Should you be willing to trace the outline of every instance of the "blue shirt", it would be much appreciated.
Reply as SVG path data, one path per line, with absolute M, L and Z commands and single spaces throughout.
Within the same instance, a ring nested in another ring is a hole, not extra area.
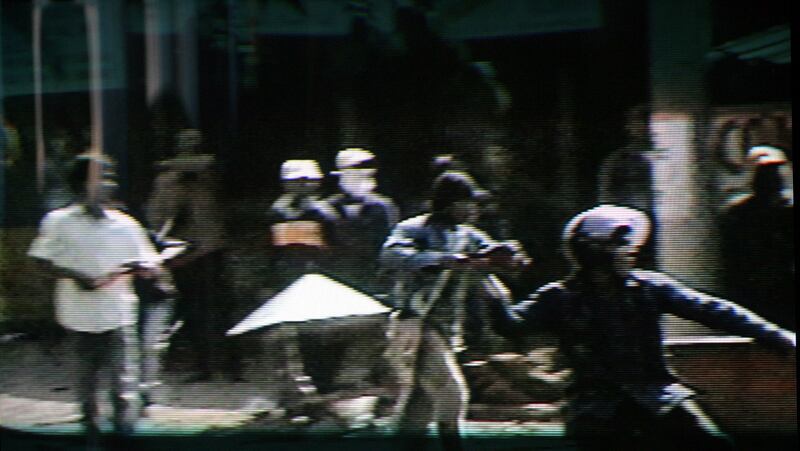
M 468 224 L 449 224 L 439 221 L 432 215 L 425 214 L 402 221 L 392 231 L 384 244 L 380 259 L 384 269 L 394 271 L 396 284 L 391 297 L 395 307 L 424 316 L 427 322 L 437 326 L 446 332 L 460 329 L 459 322 L 463 321 L 463 302 L 452 302 L 460 297 L 456 292 L 469 289 L 472 275 L 464 271 L 457 272 L 443 269 L 443 262 L 455 254 L 469 254 L 479 252 L 497 244 L 487 234 Z

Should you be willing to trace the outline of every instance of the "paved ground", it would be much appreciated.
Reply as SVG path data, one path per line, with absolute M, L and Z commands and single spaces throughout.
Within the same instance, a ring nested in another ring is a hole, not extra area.
M 258 379 L 260 368 L 252 365 L 245 375 L 249 382 L 237 383 L 222 381 L 189 384 L 181 382 L 186 376 L 185 372 L 166 373 L 167 391 L 163 405 L 149 408 L 130 444 L 124 447 L 113 446 L 106 449 L 162 450 L 166 451 L 189 450 L 265 449 L 274 450 L 399 450 L 398 444 L 380 429 L 342 429 L 323 422 L 311 426 L 299 424 L 286 429 L 286 423 L 271 420 L 270 392 L 264 381 Z M 74 366 L 73 357 L 65 343 L 47 347 L 43 342 L 24 340 L 0 341 L 0 448 L 4 450 L 83 450 L 83 443 L 73 385 Z M 555 450 L 575 449 L 562 436 L 564 427 L 556 421 L 509 421 L 519 415 L 520 407 L 472 404 L 472 419 L 465 424 L 466 451 L 550 449 Z M 741 377 L 758 375 L 775 383 L 783 380 L 773 376 L 783 367 L 765 365 L 778 357 L 767 355 L 755 360 L 750 354 L 763 354 L 757 348 L 749 353 L 740 350 L 741 358 L 734 361 L 738 366 L 724 369 L 734 380 L 730 389 L 740 391 L 754 384 L 754 391 L 761 396 L 773 395 L 762 382 L 741 385 Z M 741 449 L 797 450 L 796 428 L 793 433 L 768 437 L 759 434 L 737 438 Z M 552 405 L 528 405 L 529 418 L 552 418 Z M 351 412 L 365 411 L 371 400 L 362 397 L 349 400 Z M 707 371 L 708 366 L 689 365 L 688 370 Z M 728 399 L 733 392 L 720 389 L 718 395 Z M 774 409 L 763 415 L 770 418 L 778 418 Z M 786 381 L 795 381 L 793 372 L 787 372 Z M 417 451 L 440 449 L 432 444 Z M 696 385 L 712 393 L 716 387 Z M 749 401 L 746 406 L 751 409 L 759 406 Z M 749 374 L 744 368 L 760 368 Z M 760 412 L 778 401 L 770 401 Z M 106 404 L 104 413 L 109 414 L 110 408 Z M 679 358 L 683 352 L 673 349 Z
M 290 437 L 359 437 L 367 450 L 373 445 L 363 443 L 367 438 L 385 435 L 380 429 L 355 429 L 321 423 L 313 426 L 297 425 L 288 432 L 273 425 L 286 424 L 270 420 L 274 415 L 268 389 L 254 377 L 248 377 L 248 382 L 215 381 L 200 383 L 183 383 L 186 374 L 167 373 L 164 405 L 149 407 L 137 430 L 137 437 L 164 437 L 168 436 L 205 437 L 212 441 L 227 437 L 220 445 L 227 448 L 234 436 L 239 440 L 252 440 L 263 444 L 263 434 L 271 434 L 269 440 L 271 449 Z M 47 346 L 40 342 L 22 339 L 0 343 L 0 424 L 5 434 L 16 434 L 34 444 L 29 449 L 49 449 L 35 444 L 36 440 L 59 437 L 71 440 L 80 435 L 79 410 L 75 401 L 73 379 L 75 366 L 66 344 Z M 561 435 L 562 427 L 559 423 L 544 421 L 501 421 L 468 421 L 466 434 L 474 438 L 471 449 L 502 449 L 494 445 L 481 444 L 479 438 L 487 436 L 516 437 L 520 440 L 535 437 L 556 437 Z M 364 397 L 345 401 L 351 411 L 369 410 L 370 398 Z M 334 442 L 326 442 L 334 448 L 326 448 L 315 441 L 309 449 L 337 449 Z M 101 407 L 106 415 L 110 414 L 110 406 Z M 486 418 L 486 406 L 482 406 L 481 417 Z M 510 449 L 520 449 L 507 440 Z M 203 438 L 199 445 L 211 444 Z M 249 446 L 245 443 L 239 443 L 236 448 Z M 544 406 L 531 406 L 535 410 Z M 175 449 L 172 444 L 164 448 Z M 283 435 L 273 435 L 277 430 Z

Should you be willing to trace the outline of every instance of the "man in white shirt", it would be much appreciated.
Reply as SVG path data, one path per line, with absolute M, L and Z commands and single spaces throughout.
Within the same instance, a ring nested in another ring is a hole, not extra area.
M 154 277 L 160 272 L 157 253 L 139 223 L 124 213 L 106 206 L 115 185 L 110 176 L 109 163 L 94 155 L 82 155 L 75 159 L 69 175 L 69 184 L 76 197 L 75 202 L 66 207 L 51 211 L 41 221 L 39 233 L 29 249 L 29 255 L 39 260 L 46 272 L 57 279 L 55 299 L 57 321 L 75 336 L 79 368 L 78 394 L 81 404 L 83 419 L 90 442 L 98 440 L 100 431 L 96 396 L 99 374 L 103 368 L 110 368 L 115 432 L 122 434 L 131 433 L 138 414 L 136 335 L 135 330 L 138 301 L 132 285 L 132 276 Z

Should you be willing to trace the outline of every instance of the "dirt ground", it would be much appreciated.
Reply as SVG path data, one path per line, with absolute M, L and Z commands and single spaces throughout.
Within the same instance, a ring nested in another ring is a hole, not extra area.
M 79 409 L 75 399 L 75 355 L 70 351 L 67 339 L 52 343 L 28 339 L 14 339 L 0 343 L 0 427 L 7 431 L 20 431 L 41 434 L 80 435 Z M 271 391 L 264 381 L 257 378 L 258 368 L 251 368 L 245 374 L 246 382 L 234 382 L 216 379 L 208 382 L 194 383 L 183 382 L 187 375 L 184 371 L 169 371 L 164 374 L 165 385 L 161 404 L 148 407 L 137 429 L 137 434 L 142 435 L 163 433 L 197 435 L 207 434 L 284 432 L 287 422 L 274 419 L 280 414 L 271 398 Z M 485 405 L 475 405 L 475 410 L 481 419 L 468 421 L 465 429 L 468 436 L 497 435 L 523 437 L 546 436 L 558 436 L 562 434 L 562 425 L 549 419 L 545 421 L 529 421 L 509 420 L 509 411 L 495 410 Z M 332 432 L 334 436 L 385 434 L 381 429 L 381 418 L 374 419 L 368 427 L 357 419 L 371 416 L 375 405 L 374 397 L 360 396 L 338 402 L 338 413 L 352 421 L 344 424 L 340 421 L 321 421 L 314 424 L 297 423 L 287 432 L 297 435 Z M 108 402 L 100 407 L 104 415 L 109 416 L 111 408 Z M 541 405 L 529 407 L 535 410 L 549 408 Z M 488 419 L 494 411 L 498 414 L 494 420 Z

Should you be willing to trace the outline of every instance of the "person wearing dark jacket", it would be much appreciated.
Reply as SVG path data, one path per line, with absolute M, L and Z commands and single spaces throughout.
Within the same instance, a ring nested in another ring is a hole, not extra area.
M 185 319 L 185 326 L 175 339 L 186 338 L 193 372 L 185 381 L 193 383 L 211 381 L 216 373 L 222 371 L 230 381 L 241 381 L 241 351 L 234 342 L 226 338 L 224 332 L 231 326 L 233 313 L 236 308 L 224 275 L 228 240 L 225 224 L 227 212 L 220 194 L 222 189 L 218 164 L 213 154 L 202 152 L 203 136 L 198 129 L 183 129 L 176 135 L 177 153 L 175 157 L 162 161 L 158 165 L 161 171 L 154 180 L 153 188 L 146 206 L 148 226 L 156 231 L 191 243 L 191 249 L 169 262 L 179 296 L 175 306 L 177 315 Z M 171 352 L 175 358 L 181 346 L 175 346 Z
M 316 160 L 286 160 L 281 167 L 281 181 L 284 191 L 271 205 L 266 215 L 266 222 L 269 228 L 270 258 L 274 281 L 273 285 L 277 292 L 293 282 L 305 273 L 320 271 L 326 264 L 330 249 L 336 212 L 318 193 L 323 177 Z
M 338 152 L 335 161 L 337 170 L 330 173 L 338 178 L 339 191 L 325 200 L 336 213 L 332 223 L 333 239 L 330 262 L 325 269 L 326 273 L 335 280 L 366 294 L 383 299 L 389 281 L 380 273 L 377 263 L 382 244 L 391 229 L 398 222 L 399 210 L 392 199 L 376 192 L 378 183 L 375 176 L 378 171 L 376 157 L 370 150 L 359 148 L 347 148 Z M 376 363 L 383 347 L 382 332 L 383 316 L 375 316 L 353 324 L 338 324 L 334 327 L 335 333 L 320 332 L 316 346 L 319 356 L 317 360 L 319 371 L 315 379 L 321 392 L 365 388 L 370 385 L 379 367 Z
M 732 200 L 721 216 L 721 248 L 724 268 L 726 296 L 763 316 L 770 321 L 792 330 L 796 330 L 794 223 L 792 189 L 787 190 L 781 172 L 789 163 L 783 151 L 772 146 L 756 146 L 749 150 L 749 157 L 755 166 L 752 182 L 752 193 Z
M 321 272 L 329 258 L 333 224 L 337 212 L 318 195 L 323 175 L 316 160 L 293 160 L 285 160 L 281 165 L 280 176 L 283 192 L 271 205 L 265 216 L 269 239 L 267 272 L 261 280 L 266 286 L 271 298 L 287 288 L 305 274 Z M 275 372 L 274 379 L 278 390 L 277 401 L 293 415 L 305 410 L 306 395 L 317 393 L 318 387 L 313 379 L 315 367 L 319 366 L 318 340 L 305 328 L 294 323 L 282 323 L 270 333 L 274 340 L 267 347 L 267 353 L 271 359 L 276 359 L 269 364 Z
M 557 336 L 566 366 L 573 370 L 565 411 L 566 433 L 588 449 L 680 449 L 726 449 L 731 444 L 694 401 L 694 391 L 682 383 L 667 367 L 663 349 L 663 335 L 659 322 L 662 313 L 670 313 L 727 332 L 753 338 L 765 345 L 794 352 L 796 341 L 795 334 L 777 327 L 736 304 L 689 288 L 663 273 L 635 269 L 639 248 L 649 235 L 650 223 L 645 214 L 635 209 L 611 205 L 601 205 L 578 215 L 567 224 L 563 236 L 568 256 L 576 270 L 563 280 L 545 285 L 525 301 L 514 305 L 498 296 L 490 303 L 495 330 L 508 337 L 519 337 L 542 332 Z
M 330 266 L 330 272 L 335 278 L 368 294 L 382 293 L 385 287 L 381 286 L 377 276 L 377 260 L 384 240 L 399 219 L 399 210 L 392 199 L 376 192 L 377 184 L 375 177 L 377 171 L 374 153 L 368 150 L 359 148 L 348 148 L 338 152 L 336 159 L 337 171 L 332 173 L 338 177 L 339 192 L 329 197 L 327 201 L 337 214 L 334 224 L 335 243 L 332 249 L 336 256 L 335 264 Z

